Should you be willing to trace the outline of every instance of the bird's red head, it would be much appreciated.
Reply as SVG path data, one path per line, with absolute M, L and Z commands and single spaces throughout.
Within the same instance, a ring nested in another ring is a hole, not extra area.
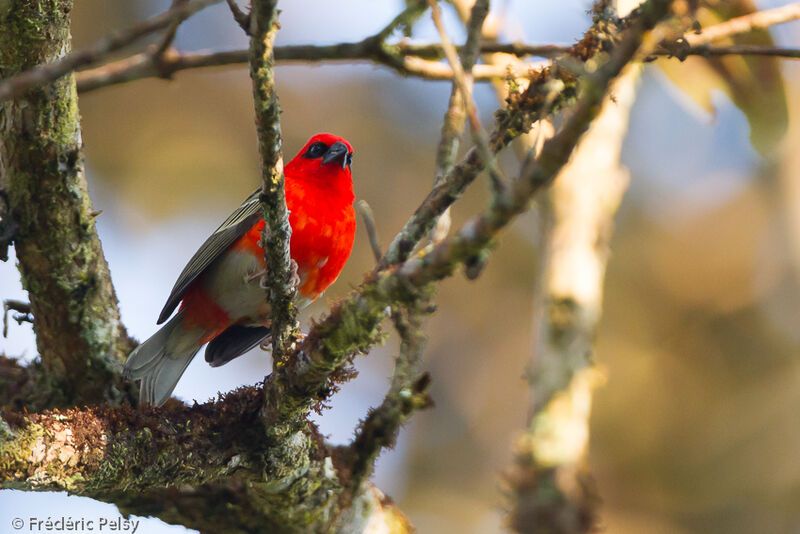
M 285 173 L 288 179 L 300 179 L 306 181 L 312 180 L 325 189 L 343 189 L 352 190 L 352 179 L 350 169 L 353 153 L 352 145 L 341 137 L 328 133 L 320 133 L 311 137 L 300 151 L 285 167 Z

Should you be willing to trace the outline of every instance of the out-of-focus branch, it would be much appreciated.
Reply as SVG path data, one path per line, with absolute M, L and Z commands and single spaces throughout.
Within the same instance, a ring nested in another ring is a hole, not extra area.
M 441 135 L 437 151 L 434 186 L 441 185 L 448 173 L 452 170 L 459 147 L 465 124 L 465 109 L 462 90 L 454 83 L 451 89 L 450 97 L 441 130 Z M 482 2 L 477 8 L 475 13 L 470 12 L 463 21 L 467 29 L 467 39 L 459 54 L 462 69 L 471 73 L 473 77 L 468 81 L 474 81 L 474 70 L 481 44 L 481 29 L 488 13 L 488 2 Z M 431 234 L 431 240 L 434 245 L 443 240 L 449 232 L 451 221 L 450 211 L 448 207 L 437 219 Z
M 265 225 L 262 237 L 266 264 L 266 283 L 270 308 L 273 367 L 280 365 L 284 358 L 289 344 L 293 342 L 298 332 L 294 299 L 296 292 L 295 275 L 292 271 L 290 249 L 291 230 L 285 198 L 280 119 L 280 109 L 275 84 L 273 46 L 278 27 L 277 0 L 259 0 L 252 3 L 250 18 L 250 70 L 253 86 L 255 117 L 262 174 L 262 185 L 261 200 Z
M 247 64 L 248 50 L 216 52 L 181 52 L 170 48 L 162 57 L 158 66 L 150 52 L 144 52 L 88 70 L 77 73 L 78 89 L 82 93 L 108 86 L 153 77 L 169 78 L 176 72 L 193 69 Z M 450 81 L 453 76 L 452 68 L 438 61 L 405 53 L 405 48 L 400 45 L 389 47 L 396 50 L 397 58 L 376 47 L 377 43 L 371 39 L 356 43 L 344 43 L 327 46 L 300 45 L 275 47 L 275 57 L 276 63 L 336 61 L 347 62 L 368 61 L 388 67 L 402 75 L 431 80 Z M 506 77 L 509 73 L 506 68 L 483 65 L 476 65 L 473 75 L 476 81 L 484 82 Z M 522 66 L 512 75 L 527 76 L 537 65 L 530 63 Z M 556 47 L 560 50 L 569 50 L 564 47 Z
M 787 5 L 771 9 L 763 10 L 735 18 L 703 29 L 698 33 L 688 33 L 684 37 L 688 44 L 693 47 L 738 34 L 746 33 L 791 21 L 800 19 L 800 2 L 794 2 Z
M 369 204 L 364 200 L 360 200 L 355 203 L 355 209 L 361 216 L 365 227 L 372 252 L 376 262 L 380 260 L 383 254 L 378 235 L 373 212 Z
M 600 113 L 547 193 L 547 200 L 540 204 L 540 227 L 550 229 L 539 250 L 541 279 L 535 299 L 536 314 L 534 352 L 529 372 L 532 396 L 528 428 L 517 444 L 516 467 L 509 479 L 514 486 L 512 523 L 519 532 L 531 532 L 529 525 L 551 521 L 551 532 L 588 532 L 596 524 L 599 501 L 586 464 L 592 391 L 602 378 L 592 359 L 595 334 L 602 310 L 602 291 L 614 216 L 628 184 L 628 172 L 620 166 L 620 156 L 641 67 L 632 65 L 613 85 L 613 101 L 607 97 Z M 553 514 L 554 499 L 559 511 Z
M 244 31 L 246 34 L 250 35 L 250 14 L 243 11 L 238 5 L 235 0 L 226 0 L 227 5 L 228 5 L 234 19 Z
M 18 313 L 14 316 L 14 320 L 19 324 L 23 322 L 28 322 L 33 323 L 30 304 L 25 302 L 8 299 L 3 302 L 2 337 L 6 338 L 8 334 L 8 317 L 10 310 Z
M 176 36 L 178 27 L 185 19 L 177 18 L 172 20 L 164 34 L 154 49 L 154 53 L 156 57 L 162 57 L 166 50 L 170 48 Z M 173 0 L 170 9 L 171 10 L 184 5 L 189 1 L 187 0 Z
M 790 59 L 800 59 L 800 49 L 770 46 L 748 45 L 735 45 L 721 46 L 701 45 L 684 47 L 680 45 L 675 46 L 670 46 L 669 49 L 657 50 L 653 52 L 652 56 L 665 56 L 676 57 L 680 59 L 684 59 L 689 56 L 715 57 L 731 55 L 776 57 Z
M 33 87 L 53 81 L 71 72 L 103 60 L 111 53 L 131 44 L 152 33 L 179 23 L 200 10 L 221 0 L 191 0 L 186 3 L 182 2 L 161 14 L 121 32 L 112 33 L 88 48 L 65 55 L 53 61 L 37 65 L 10 77 L 3 75 L 4 80 L 0 84 L 0 101 L 8 100 L 23 93 Z
M 214 67 L 246 65 L 248 50 L 213 52 L 182 52 L 171 48 L 164 53 L 158 66 L 150 53 L 144 52 L 88 70 L 81 71 L 76 74 L 79 92 L 84 93 L 108 86 L 149 78 L 168 78 L 180 71 Z M 453 70 L 446 64 L 405 52 L 411 50 L 400 43 L 397 50 L 404 54 L 401 64 L 394 61 L 388 63 L 371 57 L 368 51 L 361 51 L 346 44 L 329 46 L 284 46 L 275 48 L 275 59 L 278 64 L 296 62 L 349 62 L 368 61 L 391 68 L 401 75 L 439 81 L 450 81 L 453 77 Z M 800 55 L 799 49 L 750 45 L 715 46 L 699 45 L 681 49 L 657 49 L 652 52 L 653 56 L 685 56 L 758 55 L 797 59 Z M 530 78 L 539 66 L 535 63 L 517 62 L 514 66 L 483 64 L 475 65 L 472 72 L 474 82 L 489 82 L 508 78 Z M 555 57 L 569 51 L 570 47 L 551 45 L 542 46 L 488 43 L 481 46 L 481 53 L 501 53 L 524 56 L 527 49 L 536 52 L 532 55 Z M 426 48 L 440 49 L 439 45 L 426 45 Z M 342 55 L 333 51 L 343 49 Z
M 480 121 L 472 94 L 472 82 L 471 75 L 467 75 L 458 56 L 457 50 L 450 40 L 444 27 L 441 16 L 441 11 L 436 0 L 428 0 L 432 8 L 432 17 L 441 39 L 444 53 L 453 71 L 453 79 L 454 89 L 460 93 L 462 103 L 469 121 L 473 140 L 481 157 L 484 159 L 486 167 L 494 193 L 497 194 L 505 188 L 505 180 L 489 145 L 489 139 Z M 477 14 L 478 22 L 482 23 L 488 13 L 488 0 L 478 0 L 472 9 L 473 19 Z M 471 50 L 467 49 L 469 54 L 476 57 L 477 43 L 472 43 Z M 472 33 L 476 35 L 479 43 L 481 25 Z

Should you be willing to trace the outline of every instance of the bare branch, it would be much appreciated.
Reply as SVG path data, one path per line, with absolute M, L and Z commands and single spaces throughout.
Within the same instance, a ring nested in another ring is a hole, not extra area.
M 227 3 L 235 20 L 244 31 L 248 35 L 250 35 L 250 14 L 244 12 L 238 5 L 235 0 L 226 0 Z
M 737 45 L 719 46 L 703 45 L 691 46 L 683 48 L 679 46 L 656 50 L 651 54 L 654 56 L 665 56 L 676 57 L 680 59 L 684 59 L 689 56 L 695 56 L 712 57 L 732 55 L 755 56 L 775 57 L 789 59 L 800 59 L 800 49 L 794 48 L 776 47 L 772 46 L 746 45 Z
M 183 20 L 178 19 L 174 19 L 170 24 L 167 30 L 158 44 L 155 48 L 154 55 L 157 57 L 163 56 L 167 49 L 171 47 L 176 35 L 178 27 Z M 174 9 L 177 7 L 185 5 L 188 0 L 173 0 L 170 9 Z
M 570 46 L 549 44 L 539 45 L 520 43 L 508 43 L 482 42 L 478 41 L 478 54 L 497 53 L 505 53 L 514 55 L 518 57 L 525 57 L 530 56 L 546 58 L 554 58 L 562 55 L 570 51 Z M 397 45 L 404 55 L 418 57 L 431 60 L 445 59 L 444 51 L 441 44 L 417 44 L 402 42 Z M 462 57 L 465 52 L 464 48 L 469 48 L 469 39 L 465 46 L 457 48 Z
M 432 18 L 442 41 L 442 46 L 446 57 L 453 71 L 453 83 L 460 93 L 470 124 L 473 140 L 478 148 L 479 153 L 485 162 L 494 194 L 497 195 L 505 189 L 505 179 L 489 146 L 489 139 L 480 121 L 472 94 L 471 76 L 468 77 L 458 57 L 456 48 L 449 39 L 441 18 L 441 12 L 436 0 L 428 0 L 432 8 Z M 479 1 L 475 5 L 483 15 L 481 22 L 488 12 L 488 1 Z M 480 35 L 480 25 L 476 34 Z M 473 49 L 478 47 L 473 44 Z
M 248 50 L 216 52 L 180 52 L 170 48 L 164 55 L 160 66 L 156 66 L 150 53 L 144 52 L 88 70 L 77 72 L 76 77 L 79 91 L 83 93 L 111 85 L 155 77 L 167 78 L 176 72 L 193 69 L 247 64 Z M 363 41 L 358 43 L 344 43 L 328 46 L 303 45 L 275 47 L 275 59 L 277 63 L 334 61 L 349 62 L 368 61 L 388 67 L 402 75 L 449 82 L 454 74 L 447 64 L 403 54 L 399 60 L 391 59 L 385 54 L 377 54 L 372 42 Z M 509 73 L 507 68 L 487 65 L 476 65 L 473 74 L 476 81 L 485 82 L 506 77 Z M 531 71 L 536 68 L 536 64 L 527 64 L 511 74 L 517 77 L 529 76 Z M 398 48 L 398 53 L 402 53 L 402 48 Z
M 3 321 L 2 336 L 7 339 L 8 331 L 8 316 L 10 310 L 19 313 L 12 318 L 19 324 L 26 322 L 33 323 L 30 304 L 25 302 L 10 299 L 3 301 Z
M 746 33 L 756 30 L 762 30 L 775 25 L 795 20 L 800 19 L 800 2 L 795 2 L 790 4 L 776 8 L 758 11 L 750 14 L 734 18 L 708 28 L 702 29 L 700 33 L 694 33 L 686 34 L 684 38 L 690 46 L 696 46 L 738 34 Z
M 198 11 L 221 0 L 190 0 L 163 13 L 120 32 L 110 34 L 93 45 L 82 50 L 74 52 L 50 63 L 40 65 L 0 82 L 0 101 L 8 100 L 21 94 L 33 87 L 56 80 L 62 76 L 80 68 L 90 65 L 105 57 L 110 53 L 129 45 L 146 36 L 161 29 L 169 27 L 175 23 L 179 23 Z
M 368 237 L 371 249 L 376 262 L 380 261 L 383 254 L 378 236 L 373 212 L 370 206 L 364 199 L 356 201 L 355 209 L 361 216 L 368 235 Z

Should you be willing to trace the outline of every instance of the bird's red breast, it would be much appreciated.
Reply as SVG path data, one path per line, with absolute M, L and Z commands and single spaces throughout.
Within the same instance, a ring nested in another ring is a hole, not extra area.
M 318 298 L 338 277 L 351 253 L 356 225 L 353 204 L 354 198 L 350 165 L 353 149 L 347 141 L 331 134 L 317 134 L 311 138 L 295 157 L 285 167 L 285 191 L 290 225 L 292 229 L 290 248 L 292 259 L 297 263 L 299 280 L 298 292 L 305 304 Z M 185 320 L 208 330 L 208 339 L 212 339 L 230 325 L 255 318 L 237 316 L 210 297 L 209 283 L 219 285 L 219 281 L 201 277 L 188 289 L 182 304 Z M 260 266 L 264 267 L 264 254 L 260 243 L 264 222 L 261 218 L 233 244 L 228 254 L 242 253 L 255 256 Z M 328 162 L 323 154 L 330 153 L 333 146 L 345 152 Z M 257 284 L 252 284 L 255 288 L 263 293 Z

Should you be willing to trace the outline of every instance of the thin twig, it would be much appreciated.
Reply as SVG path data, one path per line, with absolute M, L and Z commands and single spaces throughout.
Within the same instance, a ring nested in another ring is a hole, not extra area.
M 167 79 L 171 74 L 165 72 L 163 68 L 165 53 L 172 48 L 172 44 L 176 36 L 178 28 L 182 21 L 174 19 L 167 29 L 158 44 L 154 46 L 150 52 L 152 62 L 161 77 Z M 185 5 L 188 0 L 173 0 L 170 9 L 173 9 L 181 5 Z
M 53 81 L 73 71 L 97 62 L 111 53 L 131 44 L 152 33 L 171 26 L 175 22 L 181 22 L 198 11 L 221 0 L 192 0 L 184 4 L 174 7 L 169 10 L 120 32 L 110 34 L 89 47 L 72 53 L 55 62 L 41 65 L 0 82 L 0 101 L 12 98 L 35 86 Z
M 9 206 L 7 193 L 0 188 L 0 261 L 4 262 L 8 260 L 8 250 L 13 242 L 17 232 L 17 226 L 11 215 Z
M 376 262 L 380 261 L 383 254 L 379 240 L 373 212 L 368 202 L 362 199 L 355 202 L 355 209 L 361 216 L 365 227 L 372 252 Z
M 441 11 L 436 0 L 428 0 L 432 10 L 432 18 L 442 41 L 443 51 L 453 71 L 453 82 L 460 91 L 470 125 L 473 139 L 486 165 L 493 191 L 496 195 L 504 190 L 506 181 L 489 145 L 489 138 L 480 121 L 472 94 L 470 77 L 466 74 L 458 57 L 456 48 L 450 40 L 441 18 Z
M 518 57 L 525 57 L 530 56 L 548 58 L 554 58 L 570 51 L 570 46 L 549 44 L 539 45 L 520 43 L 510 43 L 480 42 L 478 54 L 497 53 L 505 53 L 514 55 Z M 441 44 L 416 44 L 404 42 L 400 42 L 397 46 L 404 55 L 418 57 L 431 60 L 445 59 L 444 52 Z M 457 47 L 460 54 L 464 53 L 464 47 Z
M 715 46 L 707 45 L 688 46 L 684 49 L 676 48 L 654 50 L 653 56 L 672 56 L 682 59 L 689 56 L 693 56 L 714 57 L 732 55 L 755 56 L 761 56 L 791 59 L 800 59 L 800 49 L 794 48 L 740 44 L 742 45 Z
M 173 20 L 159 43 L 155 48 L 154 55 L 156 57 L 160 57 L 171 47 L 176 35 L 178 27 L 182 21 L 178 20 Z M 186 4 L 188 0 L 173 0 L 170 9 L 172 9 Z
M 462 94 L 455 82 L 452 86 L 447 110 L 442 124 L 440 141 L 437 148 L 436 167 L 434 182 L 434 186 L 440 185 L 454 165 L 465 123 L 465 107 Z M 473 72 L 478 55 L 478 51 L 481 43 L 481 29 L 488 12 L 488 1 L 475 2 L 474 12 L 466 23 L 467 29 L 467 40 L 465 46 L 460 49 L 460 63 L 465 71 Z M 430 239 L 433 244 L 441 242 L 448 234 L 451 224 L 450 208 L 447 208 L 438 218 L 435 225 L 430 234 Z
M 177 72 L 202 68 L 243 65 L 247 63 L 247 50 L 212 52 L 198 51 L 185 53 L 170 48 L 163 56 L 160 68 L 156 68 L 150 53 L 141 53 L 88 70 L 76 72 L 79 93 L 84 93 L 107 86 L 149 78 L 168 77 Z M 435 81 L 452 81 L 453 71 L 447 64 L 410 54 L 411 50 L 399 45 L 397 50 L 404 55 L 402 62 L 387 62 L 378 57 L 372 56 L 369 49 L 361 47 L 359 43 L 343 43 L 338 45 L 324 46 L 303 45 L 275 47 L 275 63 L 334 61 L 333 62 L 354 62 L 367 61 L 390 68 L 402 75 Z M 800 49 L 751 45 L 712 46 L 700 45 L 687 48 L 680 53 L 691 56 L 756 55 L 800 60 Z M 511 70 L 505 65 L 478 64 L 472 68 L 474 82 L 489 82 L 509 78 L 527 78 L 536 73 L 539 65 L 535 63 L 522 63 Z M 497 45 L 488 43 L 481 46 L 481 53 L 514 53 L 524 48 L 519 45 Z M 651 52 L 652 56 L 681 56 L 672 49 L 661 49 Z M 553 45 L 553 56 L 560 55 L 570 48 Z M 429 48 L 441 50 L 440 45 L 424 45 Z M 537 50 L 543 47 L 530 47 Z
M 11 299 L 8 299 L 3 302 L 3 323 L 2 336 L 7 339 L 8 331 L 8 317 L 9 311 L 17 311 L 20 315 L 14 316 L 14 320 L 19 324 L 23 322 L 28 322 L 33 323 L 33 319 L 31 315 L 31 307 L 29 303 L 24 302 Z
M 244 12 L 238 5 L 235 0 L 226 0 L 227 5 L 228 5 L 233 17 L 237 23 L 244 31 L 248 35 L 250 35 L 250 14 Z

